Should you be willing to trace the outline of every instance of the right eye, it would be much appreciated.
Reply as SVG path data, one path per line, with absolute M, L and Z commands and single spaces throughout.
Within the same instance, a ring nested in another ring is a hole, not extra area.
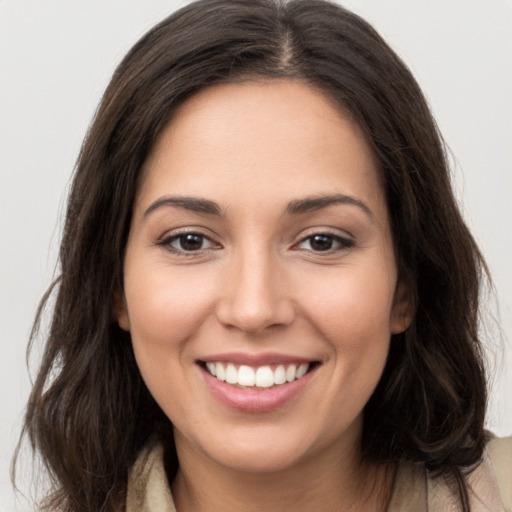
M 189 232 L 185 233 L 180 233 L 167 237 L 157 244 L 177 253 L 188 254 L 196 253 L 216 247 L 213 241 L 205 235 L 201 233 Z

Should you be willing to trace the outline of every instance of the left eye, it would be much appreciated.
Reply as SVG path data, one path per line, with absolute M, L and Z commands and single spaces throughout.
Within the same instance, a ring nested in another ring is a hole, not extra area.
M 209 238 L 202 234 L 198 233 L 184 233 L 169 237 L 160 244 L 164 245 L 177 252 L 195 252 L 211 248 L 214 244 Z
M 298 244 L 297 248 L 318 252 L 325 252 L 347 248 L 352 246 L 355 244 L 350 240 L 336 235 L 320 233 L 318 234 L 312 235 L 305 238 Z

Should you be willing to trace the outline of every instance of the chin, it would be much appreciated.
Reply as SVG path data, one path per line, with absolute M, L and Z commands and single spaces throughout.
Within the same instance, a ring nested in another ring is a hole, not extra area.
M 246 443 L 244 446 L 236 445 L 232 449 L 224 450 L 220 453 L 216 450 L 208 455 L 218 464 L 238 472 L 253 473 L 270 473 L 284 471 L 300 464 L 302 457 L 299 456 L 298 451 L 289 447 L 281 446 L 276 446 L 272 443 L 268 443 L 263 447 L 260 445 L 250 445 Z
M 304 429 L 304 421 L 298 421 L 293 425 L 281 425 L 263 421 L 258 425 L 233 426 L 229 428 L 221 429 L 222 434 L 210 435 L 206 440 L 202 434 L 196 441 L 196 447 L 213 465 L 220 465 L 238 472 L 255 473 L 267 473 L 278 472 L 300 467 L 306 461 L 310 461 L 316 455 L 323 453 L 339 441 L 335 436 L 326 432 L 319 437 L 312 434 L 312 430 L 308 428 Z

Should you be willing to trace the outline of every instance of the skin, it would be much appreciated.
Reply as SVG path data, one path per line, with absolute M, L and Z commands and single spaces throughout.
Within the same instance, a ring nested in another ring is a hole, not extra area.
M 158 139 L 144 167 L 134 209 L 124 265 L 124 292 L 117 298 L 116 313 L 120 327 L 131 332 L 136 359 L 147 386 L 174 426 L 180 469 L 171 487 L 178 510 L 232 510 L 244 502 L 243 510 L 357 510 L 365 499 L 365 510 L 382 510 L 383 496 L 393 483 L 390 468 L 360 463 L 360 449 L 363 409 L 382 375 L 391 335 L 407 328 L 412 314 L 397 279 L 397 271 L 385 197 L 371 151 L 357 127 L 323 95 L 294 80 L 217 85 L 203 90 L 182 104 Z M 270 351 L 320 362 L 300 394 L 278 409 L 254 414 L 233 410 L 218 401 L 205 384 L 204 371 L 197 362 L 206 356 L 228 352 L 256 355 Z M 212 200 L 219 206 L 220 215 L 192 211 L 179 205 L 154 203 L 167 196 L 181 196 Z M 354 203 L 336 203 L 301 213 L 287 212 L 292 201 L 337 194 L 351 197 Z M 182 232 L 202 234 L 198 249 L 184 251 Z M 315 250 L 311 236 L 326 233 L 332 246 L 328 251 Z

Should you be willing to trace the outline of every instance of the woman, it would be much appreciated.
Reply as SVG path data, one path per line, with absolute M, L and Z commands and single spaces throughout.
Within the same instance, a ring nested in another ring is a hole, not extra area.
M 229 509 L 358 510 L 479 510 L 481 497 L 492 510 L 503 506 L 488 453 L 510 449 L 504 441 L 490 441 L 483 429 L 486 395 L 477 320 L 479 284 L 486 267 L 453 199 L 441 140 L 421 92 L 405 66 L 366 22 L 339 7 L 325 2 L 208 1 L 190 4 L 150 31 L 126 56 L 111 81 L 80 154 L 67 211 L 54 316 L 44 358 L 27 410 L 26 429 L 56 485 L 45 505 L 52 510 L 208 510 Z

